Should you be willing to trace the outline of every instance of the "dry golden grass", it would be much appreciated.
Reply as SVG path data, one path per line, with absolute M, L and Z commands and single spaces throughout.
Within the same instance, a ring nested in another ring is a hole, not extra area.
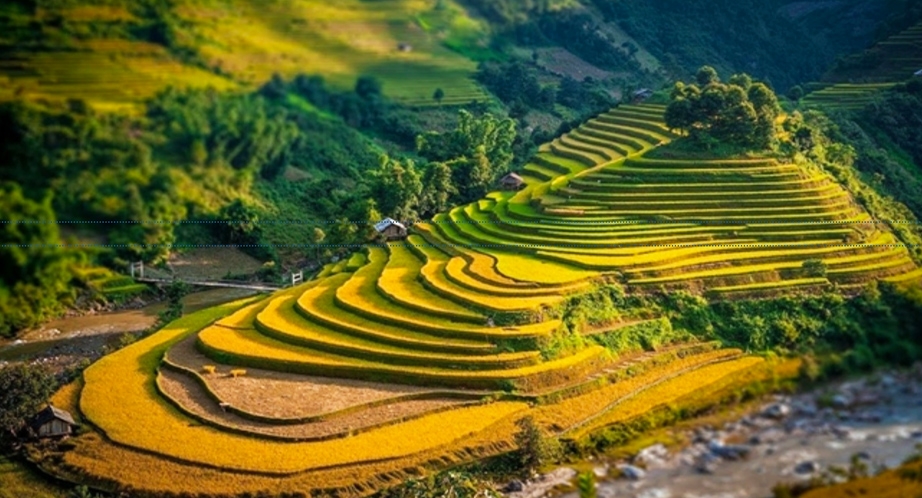
M 371 403 L 379 403 L 391 398 L 431 392 L 428 388 L 396 384 L 389 384 L 330 378 L 307 376 L 289 373 L 250 368 L 248 377 L 233 379 L 223 376 L 204 376 L 204 380 L 218 398 L 249 413 L 270 418 L 301 418 L 322 415 Z M 208 359 L 194 348 L 195 337 L 190 337 L 169 350 L 168 359 L 173 363 L 191 370 Z
M 193 424 L 158 396 L 154 382 L 154 369 L 165 350 L 186 336 L 243 304 L 233 303 L 183 317 L 156 334 L 103 358 L 84 372 L 85 385 L 80 402 L 81 411 L 110 439 L 121 444 L 189 462 L 196 462 L 230 470 L 251 471 L 282 475 L 316 468 L 365 462 L 405 456 L 446 445 L 482 430 L 500 419 L 527 408 L 523 403 L 498 403 L 455 410 L 376 430 L 343 440 L 314 443 L 269 443 Z
M 308 441 L 344 437 L 385 425 L 400 423 L 429 414 L 441 412 L 473 403 L 469 400 L 437 399 L 407 400 L 363 409 L 319 420 L 297 422 L 288 420 L 254 420 L 221 406 L 207 394 L 200 384 L 185 374 L 165 369 L 158 374 L 157 380 L 160 391 L 186 414 L 215 427 L 272 439 Z
M 567 432 L 567 436 L 577 440 L 595 431 L 617 423 L 627 421 L 659 407 L 669 404 L 720 381 L 729 376 L 738 374 L 763 362 L 762 358 L 752 357 L 745 357 L 740 359 L 717 363 L 693 370 L 655 385 L 632 396 L 603 413 L 572 430 Z

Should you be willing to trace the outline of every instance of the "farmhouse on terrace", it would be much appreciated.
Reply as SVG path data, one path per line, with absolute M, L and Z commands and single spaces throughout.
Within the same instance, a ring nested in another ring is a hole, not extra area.
M 649 98 L 654 94 L 653 90 L 646 88 L 642 88 L 632 93 L 632 101 L 636 103 L 636 102 L 640 102 L 645 100 Z
M 386 240 L 399 240 L 405 238 L 407 235 L 407 228 L 402 224 L 390 218 L 385 218 L 374 225 L 375 230 L 380 234 L 384 236 Z
M 505 190 L 518 190 L 524 186 L 524 179 L 516 173 L 509 173 L 501 178 L 499 181 L 501 187 Z
M 35 415 L 29 423 L 28 428 L 30 435 L 40 438 L 47 438 L 67 436 L 72 434 L 74 429 L 77 425 L 71 414 L 65 411 L 50 405 Z

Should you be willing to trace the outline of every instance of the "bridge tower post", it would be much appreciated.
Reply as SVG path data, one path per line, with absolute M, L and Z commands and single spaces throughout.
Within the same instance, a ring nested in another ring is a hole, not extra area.
M 143 261 L 134 262 L 130 263 L 130 273 L 132 278 L 144 278 L 144 266 Z

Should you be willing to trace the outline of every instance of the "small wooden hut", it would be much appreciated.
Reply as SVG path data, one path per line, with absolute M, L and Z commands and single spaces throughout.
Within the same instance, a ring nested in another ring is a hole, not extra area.
M 374 225 L 375 230 L 387 240 L 401 240 L 407 237 L 407 230 L 406 226 L 390 218 L 386 218 Z
M 653 89 L 645 88 L 641 88 L 632 93 L 632 101 L 636 103 L 637 102 L 641 102 L 646 100 L 650 98 L 654 93 Z
M 28 425 L 28 430 L 33 437 L 42 438 L 50 438 L 68 436 L 72 434 L 74 429 L 77 425 L 70 413 L 50 405 L 34 416 Z
M 524 178 L 515 173 L 509 173 L 501 178 L 499 181 L 501 188 L 505 190 L 518 190 L 525 186 Z

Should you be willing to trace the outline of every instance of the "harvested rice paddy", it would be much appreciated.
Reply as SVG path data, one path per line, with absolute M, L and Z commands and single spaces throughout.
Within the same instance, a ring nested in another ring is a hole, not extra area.
M 674 285 L 720 296 L 757 296 L 782 291 L 861 285 L 872 280 L 913 280 L 921 274 L 905 249 L 882 224 L 867 223 L 868 216 L 831 177 L 770 159 L 706 161 L 643 159 L 643 153 L 673 137 L 661 122 L 662 106 L 623 105 L 591 120 L 539 154 L 523 174 L 532 180 L 517 193 L 497 193 L 413 227 L 407 240 L 368 247 L 333 272 L 255 302 L 226 305 L 186 316 L 159 332 L 100 360 L 86 371 L 78 407 L 97 431 L 79 437 L 61 460 L 86 477 L 146 491 L 253 494 L 263 490 L 326 490 L 342 496 L 364 496 L 412 476 L 512 451 L 517 419 L 532 414 L 545 431 L 577 442 L 666 406 L 678 407 L 717 398 L 741 379 L 760 379 L 768 369 L 764 360 L 708 343 L 659 344 L 618 356 L 599 344 L 548 355 L 542 345 L 563 327 L 554 306 L 601 283 L 617 281 L 638 292 Z M 592 338 L 642 325 L 629 322 L 608 329 L 579 331 Z M 829 269 L 824 276 L 806 274 L 804 262 L 821 259 Z M 144 468 L 133 473 L 111 463 L 114 458 Z

